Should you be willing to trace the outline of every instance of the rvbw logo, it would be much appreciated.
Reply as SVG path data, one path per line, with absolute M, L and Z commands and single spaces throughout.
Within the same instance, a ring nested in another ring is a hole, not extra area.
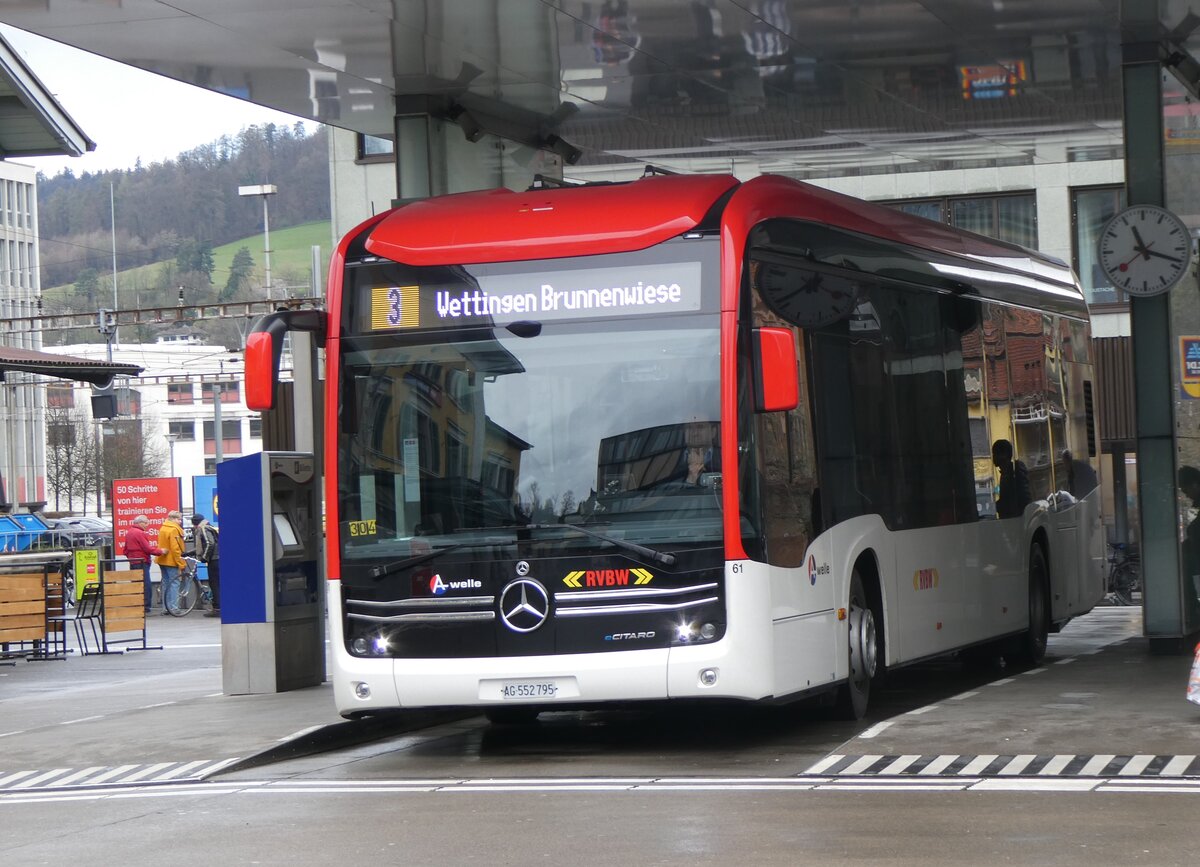
M 445 581 L 439 574 L 435 574 L 430 582 L 430 591 L 435 595 L 443 595 L 449 591 L 468 589 L 478 589 L 482 588 L 482 582 L 476 579 L 467 579 L 451 581 Z

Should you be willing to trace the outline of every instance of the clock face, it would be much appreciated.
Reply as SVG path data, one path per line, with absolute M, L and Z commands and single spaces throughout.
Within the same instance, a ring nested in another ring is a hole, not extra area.
M 830 324 L 846 316 L 856 305 L 859 293 L 859 281 L 824 272 L 761 260 L 758 264 L 756 284 L 761 295 L 771 309 L 785 319 L 802 327 L 815 328 Z
M 1099 239 L 1099 261 L 1110 282 L 1116 287 L 1134 296 L 1148 296 L 1166 292 L 1182 279 L 1187 272 L 1191 257 L 1192 240 L 1187 226 L 1174 214 L 1156 206 L 1140 205 L 1125 209 L 1116 215 L 1104 226 Z

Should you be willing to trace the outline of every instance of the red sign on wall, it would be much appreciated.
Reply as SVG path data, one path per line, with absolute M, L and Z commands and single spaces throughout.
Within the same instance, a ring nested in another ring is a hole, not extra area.
M 181 481 L 177 478 L 151 478 L 143 479 L 115 480 L 111 500 L 113 507 L 114 552 L 123 552 L 125 538 L 134 518 L 144 514 L 149 520 L 147 532 L 153 540 L 169 512 L 181 509 Z

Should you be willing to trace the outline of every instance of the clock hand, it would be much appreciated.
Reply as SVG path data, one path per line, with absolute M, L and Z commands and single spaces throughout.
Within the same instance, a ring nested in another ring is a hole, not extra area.
M 1179 262 L 1183 260 L 1179 257 L 1171 256 L 1167 254 L 1152 250 L 1147 248 L 1144 254 L 1147 258 L 1153 256 L 1165 259 L 1174 262 Z
M 1149 248 L 1145 244 L 1136 225 L 1131 227 L 1135 240 L 1135 250 L 1137 250 L 1139 254 L 1145 256 Z

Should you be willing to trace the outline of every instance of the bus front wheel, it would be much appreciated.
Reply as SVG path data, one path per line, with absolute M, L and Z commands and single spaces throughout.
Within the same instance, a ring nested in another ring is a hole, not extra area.
M 1035 544 L 1030 551 L 1028 594 L 1029 628 L 1016 638 L 1012 647 L 1006 655 L 1006 663 L 1019 666 L 1036 666 L 1043 660 L 1047 648 L 1050 620 L 1048 605 L 1048 568 L 1044 552 L 1040 545 Z
M 860 574 L 857 569 L 852 573 L 847 611 L 849 678 L 838 689 L 835 707 L 838 716 L 844 719 L 856 720 L 864 717 L 869 701 L 871 682 L 876 672 L 878 657 L 878 639 L 874 614 L 869 604 Z

